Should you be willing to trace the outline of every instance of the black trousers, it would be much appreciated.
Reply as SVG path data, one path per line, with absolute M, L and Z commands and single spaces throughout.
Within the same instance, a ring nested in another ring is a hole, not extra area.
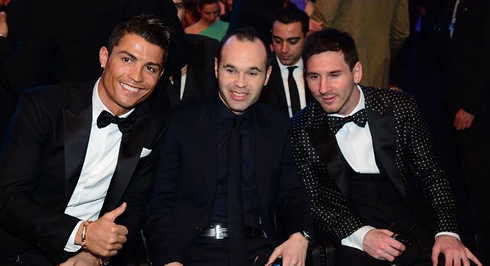
M 226 266 L 230 265 L 229 251 L 228 244 L 228 239 L 223 239 L 219 240 L 210 238 L 205 238 L 201 237 L 196 239 L 182 254 L 183 264 L 187 266 Z M 278 244 L 275 240 L 259 237 L 257 238 L 247 240 L 249 259 L 248 265 L 253 265 L 255 258 L 260 255 L 270 255 Z

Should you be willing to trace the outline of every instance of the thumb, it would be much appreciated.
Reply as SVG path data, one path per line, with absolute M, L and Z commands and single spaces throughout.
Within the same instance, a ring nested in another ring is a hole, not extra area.
M 124 213 L 125 209 L 126 210 L 127 205 L 124 201 L 124 203 L 120 205 L 120 206 L 113 210 L 103 215 L 103 217 L 104 217 L 114 222 L 117 217 Z
M 0 22 L 5 22 L 7 17 L 6 13 L 3 11 L 1 11 L 0 14 Z

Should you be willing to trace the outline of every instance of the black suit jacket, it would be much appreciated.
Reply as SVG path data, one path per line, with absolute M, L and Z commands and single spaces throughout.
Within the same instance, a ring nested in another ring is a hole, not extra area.
M 187 33 L 186 38 L 190 48 L 189 51 L 189 59 L 183 97 L 179 101 L 180 94 L 168 80 L 165 85 L 165 95 L 162 97 L 167 97 L 171 107 L 175 107 L 179 104 L 190 101 L 197 98 L 202 98 L 215 92 L 217 86 L 217 82 L 214 71 L 214 60 L 217 55 L 219 43 L 217 40 L 202 35 L 188 34 Z
M 100 47 L 105 46 L 111 32 L 117 24 L 131 17 L 145 13 L 153 14 L 158 17 L 164 19 L 171 29 L 172 35 L 165 73 L 171 73 L 187 64 L 187 46 L 184 33 L 180 22 L 176 14 L 176 9 L 172 0 L 129 0 L 125 1 L 113 0 L 100 1 L 90 0 L 84 2 L 57 0 L 24 0 L 24 8 L 17 8 L 8 12 L 9 22 L 15 22 L 20 23 L 20 40 L 17 44 L 15 53 L 9 46 L 8 40 L 0 37 L 0 80 L 10 92 L 19 95 L 22 90 L 38 86 L 64 82 L 87 82 L 100 76 L 102 70 L 98 58 Z
M 177 107 L 171 117 L 161 156 L 153 197 L 149 206 L 149 214 L 145 229 L 145 234 L 149 240 L 150 257 L 155 265 L 161 265 L 174 261 L 182 261 L 181 254 L 199 235 L 209 224 L 216 193 L 217 181 L 217 156 L 215 106 L 215 101 L 219 101 L 218 95 L 214 94 L 197 103 L 190 105 Z M 287 235 L 305 230 L 311 232 L 312 224 L 309 201 L 302 182 L 298 175 L 292 155 L 290 139 L 291 129 L 290 120 L 272 109 L 257 102 L 253 109 L 254 129 L 254 161 L 260 212 L 263 228 L 269 238 L 277 240 L 278 236 L 274 216 L 284 217 L 282 225 Z
M 268 83 L 264 88 L 260 97 L 259 101 L 265 104 L 278 110 L 288 116 L 289 116 L 286 95 L 280 69 L 275 54 L 272 54 L 271 64 L 272 70 Z M 306 80 L 304 80 L 305 87 L 304 89 L 305 91 L 306 105 L 314 99 L 308 87 Z
M 397 192 L 419 220 L 435 233 L 440 232 L 457 232 L 456 209 L 451 188 L 448 182 L 444 171 L 436 160 L 426 125 L 423 120 L 415 100 L 404 94 L 384 89 L 361 87 L 364 94 L 369 126 L 372 137 L 376 161 L 380 171 L 387 174 Z M 316 224 L 326 233 L 338 241 L 350 235 L 366 224 L 359 218 L 350 204 L 346 168 L 342 159 L 342 155 L 335 136 L 324 119 L 326 114 L 318 102 L 314 101 L 293 118 L 293 152 L 300 174 L 303 178 L 312 201 L 313 214 Z
M 92 116 L 92 96 L 94 81 L 86 84 L 64 84 L 38 89 L 29 90 L 21 96 L 9 136 L 0 161 L 0 248 L 0 258 L 19 253 L 31 246 L 47 256 L 53 263 L 58 264 L 65 258 L 64 247 L 72 231 L 79 220 L 63 213 L 77 184 L 82 168 L 91 130 Z M 166 123 L 159 113 L 151 105 L 142 103 L 129 115 L 137 118 L 132 131 L 123 135 L 116 169 L 112 178 L 100 215 L 112 210 L 127 201 L 127 210 L 115 222 L 128 228 L 129 232 L 127 245 L 135 244 L 139 236 L 154 178 L 158 153 L 163 141 L 163 135 Z M 140 158 L 143 147 L 153 150 L 148 156 Z M 131 248 L 126 248 L 126 252 L 132 252 Z

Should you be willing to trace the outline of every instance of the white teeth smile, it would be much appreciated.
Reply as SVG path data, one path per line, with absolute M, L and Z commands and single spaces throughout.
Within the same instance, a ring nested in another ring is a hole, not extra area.
M 246 93 L 234 92 L 232 92 L 233 94 L 237 96 L 242 97 L 248 95 Z
M 140 89 L 133 87 L 132 87 L 126 84 L 122 83 L 120 83 L 121 86 L 127 90 L 132 92 L 136 92 Z

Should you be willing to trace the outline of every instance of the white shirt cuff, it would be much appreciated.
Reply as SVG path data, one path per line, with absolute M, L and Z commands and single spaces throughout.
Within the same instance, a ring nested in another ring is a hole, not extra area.
M 70 252 L 74 252 L 78 251 L 81 247 L 81 245 L 77 245 L 73 242 L 75 242 L 76 234 L 78 232 L 78 228 L 80 227 L 83 222 L 84 221 L 79 221 L 72 232 L 65 246 L 64 251 Z
M 458 234 L 450 232 L 440 232 L 436 234 L 435 237 L 436 239 L 438 236 L 445 235 L 452 236 L 456 238 L 461 241 L 460 236 Z
M 347 246 L 358 249 L 362 251 L 363 251 L 363 240 L 366 234 L 371 230 L 377 228 L 370 226 L 363 226 L 352 234 L 346 238 L 342 239 L 341 242 L 342 245 Z

